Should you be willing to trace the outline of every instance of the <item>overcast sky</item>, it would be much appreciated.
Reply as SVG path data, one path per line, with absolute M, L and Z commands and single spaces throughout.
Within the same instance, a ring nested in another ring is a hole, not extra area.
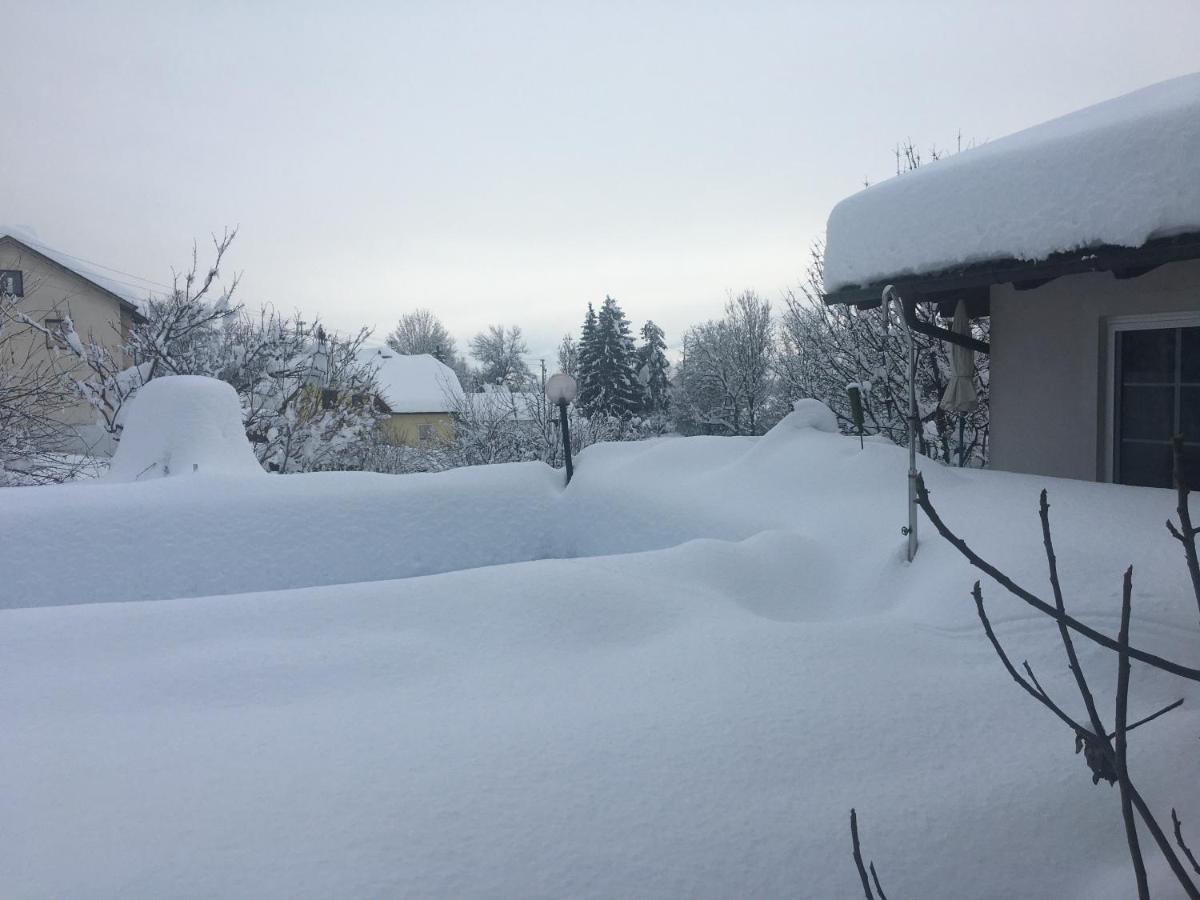
M 1200 2 L 921 2 L 535 3 L 21 3 L 9 0 L 3 18 L 4 139 L 0 143 L 0 222 L 31 227 L 50 246 L 159 282 L 186 263 L 192 241 L 231 224 L 241 228 L 229 264 L 243 273 L 242 300 L 318 315 L 338 329 L 377 325 L 379 338 L 402 311 L 422 306 L 435 310 L 462 342 L 491 321 L 521 324 L 536 355 L 551 353 L 563 331 L 577 328 L 587 302 L 614 295 L 637 325 L 653 317 L 675 342 L 685 325 L 717 315 L 728 293 L 751 287 L 774 299 L 800 279 L 811 243 L 836 200 L 892 173 L 897 140 L 952 147 L 957 133 L 980 142 L 1154 82 L 1200 69 Z

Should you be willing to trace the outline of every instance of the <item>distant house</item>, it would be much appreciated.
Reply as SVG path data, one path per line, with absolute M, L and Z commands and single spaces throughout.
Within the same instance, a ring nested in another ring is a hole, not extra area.
M 377 385 L 377 403 L 387 417 L 382 427 L 388 442 L 400 446 L 426 447 L 448 442 L 454 439 L 454 417 L 465 401 L 461 385 L 453 370 L 430 355 L 403 355 L 388 349 L 363 350 L 359 356 L 361 362 L 375 370 Z
M 0 228 L 0 293 L 16 297 L 17 310 L 54 330 L 69 316 L 78 335 L 105 347 L 120 361 L 132 326 L 142 318 L 138 303 L 148 294 L 102 274 L 92 265 L 42 244 L 32 234 L 20 229 Z M 108 450 L 107 435 L 97 426 L 94 409 L 82 402 L 65 412 L 63 424 L 71 428 L 78 438 L 80 449 Z M 47 337 L 27 330 L 18 337 L 31 344 L 12 356 L 6 354 L 0 365 L 13 364 L 14 355 L 20 365 L 62 365 L 65 375 L 75 370 L 52 353 Z
M 846 303 L 865 309 L 880 306 L 882 289 L 890 283 L 907 312 L 927 303 L 950 315 L 962 300 L 972 317 L 990 316 L 990 351 L 991 465 L 1003 470 L 1141 485 L 1170 486 L 1172 437 L 1182 433 L 1189 481 L 1200 486 L 1200 74 L 1196 74 L 1161 83 L 943 159 L 864 190 L 836 205 L 829 218 L 824 272 L 827 303 Z M 927 333 L 954 340 L 935 326 L 923 326 Z

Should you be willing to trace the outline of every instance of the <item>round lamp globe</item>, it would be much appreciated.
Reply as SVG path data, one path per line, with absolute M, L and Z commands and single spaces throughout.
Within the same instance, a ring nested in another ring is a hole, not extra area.
M 547 381 L 545 391 L 547 397 L 553 404 L 570 403 L 576 398 L 577 388 L 575 379 L 564 373 L 558 373 L 551 376 Z

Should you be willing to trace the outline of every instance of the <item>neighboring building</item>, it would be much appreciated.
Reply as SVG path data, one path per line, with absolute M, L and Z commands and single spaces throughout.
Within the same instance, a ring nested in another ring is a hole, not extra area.
M 972 317 L 991 316 L 990 354 L 991 466 L 1010 471 L 1153 486 L 1171 485 L 1171 436 L 1182 433 L 1189 481 L 1200 486 L 1200 73 L 1158 84 L 938 161 L 869 188 L 841 202 L 829 216 L 824 273 L 827 303 L 848 303 L 863 308 L 879 307 L 882 289 L 890 283 L 906 308 L 935 303 L 947 315 L 963 300 Z
M 117 360 L 121 360 L 131 327 L 142 318 L 138 304 L 149 292 L 137 290 L 101 274 L 88 264 L 42 244 L 31 234 L 21 229 L 0 228 L 0 292 L 17 297 L 17 310 L 53 329 L 69 316 L 79 336 L 104 346 Z M 81 402 L 65 412 L 63 424 L 72 431 L 80 450 L 107 452 L 110 448 L 107 434 L 97 425 L 95 412 L 88 404 Z M 78 368 L 66 364 L 62 354 L 54 354 L 45 335 L 27 330 L 17 334 L 15 339 L 32 342 L 27 351 L 24 346 L 16 356 L 23 365 L 52 365 L 61 367 L 65 376 Z
M 388 349 L 363 350 L 359 355 L 360 361 L 374 369 L 376 374 L 378 403 L 387 416 L 382 428 L 388 442 L 400 446 L 426 447 L 449 442 L 455 437 L 454 417 L 465 401 L 461 386 L 453 370 L 430 355 L 403 355 Z

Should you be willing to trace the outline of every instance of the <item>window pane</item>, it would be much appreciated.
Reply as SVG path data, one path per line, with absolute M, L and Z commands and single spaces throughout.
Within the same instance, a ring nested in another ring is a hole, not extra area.
M 1182 353 L 1181 357 L 1183 381 L 1200 383 L 1200 327 L 1182 328 Z
M 1170 440 L 1174 432 L 1174 387 L 1143 387 L 1126 385 L 1122 388 L 1121 411 L 1121 437 L 1166 441 Z
M 1126 441 L 1121 441 L 1120 450 L 1120 475 L 1119 480 L 1122 484 L 1145 486 L 1170 487 L 1172 482 L 1171 473 L 1171 449 L 1169 444 L 1145 444 Z
M 1121 332 L 1121 365 L 1122 381 L 1126 383 L 1135 382 L 1170 383 L 1175 380 L 1175 351 L 1176 329 L 1154 329 L 1150 330 L 1132 330 Z
M 1185 483 L 1191 488 L 1200 487 L 1200 447 L 1185 447 L 1184 452 L 1183 466 Z
M 1200 443 L 1200 387 L 1182 387 L 1180 397 L 1180 430 L 1186 441 Z

